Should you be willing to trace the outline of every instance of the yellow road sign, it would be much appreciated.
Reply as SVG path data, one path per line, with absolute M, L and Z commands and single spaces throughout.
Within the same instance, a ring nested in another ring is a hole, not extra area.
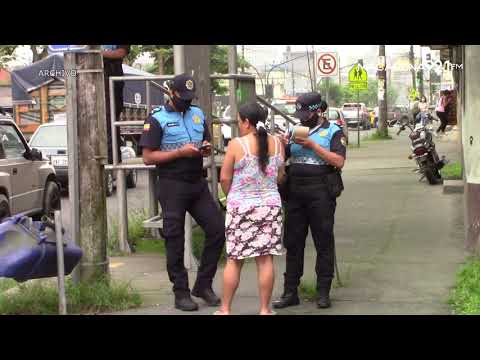
M 368 89 L 368 75 L 366 70 L 359 64 L 355 64 L 349 72 L 348 78 L 349 80 L 349 84 L 352 89 L 359 90 L 364 90 Z

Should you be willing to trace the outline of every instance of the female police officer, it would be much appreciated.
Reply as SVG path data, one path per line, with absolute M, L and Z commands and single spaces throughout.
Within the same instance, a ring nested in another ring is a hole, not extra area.
M 203 112 L 197 107 L 190 104 L 195 95 L 195 83 L 191 76 L 183 74 L 175 77 L 170 84 L 170 101 L 163 107 L 156 109 L 146 121 L 140 143 L 143 148 L 143 157 L 145 165 L 157 165 L 158 185 L 157 195 L 161 205 L 163 214 L 163 231 L 165 239 L 167 256 L 167 270 L 175 295 L 175 308 L 186 311 L 198 310 L 198 305 L 191 299 L 188 282 L 188 275 L 183 263 L 184 255 L 184 223 L 187 210 L 207 235 L 195 285 L 191 295 L 202 298 L 210 306 L 219 305 L 220 300 L 212 290 L 212 283 L 225 240 L 224 219 L 209 191 L 207 181 L 202 177 L 203 163 L 202 156 L 207 156 L 211 153 L 210 136 Z
M 301 120 L 301 125 L 310 128 L 308 138 L 303 139 L 296 137 L 293 143 L 288 143 L 286 147 L 286 156 L 290 157 L 289 180 L 287 195 L 285 233 L 284 244 L 287 250 L 286 261 L 286 271 L 284 275 L 284 294 L 273 304 L 275 308 L 282 308 L 299 304 L 297 289 L 303 274 L 304 260 L 304 249 L 309 226 L 310 226 L 317 254 L 316 264 L 317 284 L 317 307 L 322 308 L 330 307 L 329 293 L 334 272 L 334 237 L 333 230 L 336 199 L 342 187 L 340 174 L 337 170 L 343 168 L 346 152 L 346 142 L 341 128 L 325 119 L 322 114 L 326 109 L 326 104 L 318 93 L 313 92 L 302 95 L 297 99 L 295 116 Z

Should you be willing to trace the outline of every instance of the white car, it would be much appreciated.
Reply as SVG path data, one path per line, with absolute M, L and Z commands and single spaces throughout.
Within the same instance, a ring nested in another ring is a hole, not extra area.
M 64 189 L 68 189 L 68 165 L 67 142 L 67 129 L 65 121 L 60 120 L 40 125 L 30 139 L 29 145 L 41 151 L 45 158 L 49 160 L 54 167 L 57 175 L 58 182 Z M 114 193 L 116 176 L 113 171 L 106 171 L 106 195 L 110 196 Z M 137 181 L 137 170 L 131 170 L 126 173 L 127 188 L 135 188 Z M 136 153 L 131 147 L 121 146 L 121 158 L 124 160 L 136 157 Z

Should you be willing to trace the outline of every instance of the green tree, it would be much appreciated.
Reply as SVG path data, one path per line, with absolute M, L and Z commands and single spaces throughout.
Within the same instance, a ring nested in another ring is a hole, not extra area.
M 329 106 L 333 107 L 337 107 L 342 105 L 343 95 L 342 88 L 338 83 L 334 83 L 331 81 L 329 81 L 328 88 L 328 100 Z M 326 98 L 327 89 L 326 86 L 326 81 L 321 81 L 317 86 L 317 90 L 319 91 L 322 96 L 322 98 Z
M 14 59 L 14 52 L 16 49 L 18 45 L 0 45 L 0 68 L 4 67 L 6 63 Z

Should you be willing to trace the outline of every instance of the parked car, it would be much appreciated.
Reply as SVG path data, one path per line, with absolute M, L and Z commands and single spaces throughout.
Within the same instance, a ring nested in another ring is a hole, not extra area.
M 29 145 L 42 151 L 43 155 L 47 158 L 54 167 L 56 172 L 58 181 L 63 189 L 68 189 L 68 165 L 67 142 L 67 131 L 66 122 L 62 121 L 58 121 L 40 125 L 30 139 Z M 106 188 L 107 196 L 112 196 L 115 186 L 115 176 L 113 171 L 106 171 Z M 137 181 L 137 170 L 129 170 L 127 173 L 127 188 L 135 188 Z M 137 157 L 134 148 L 121 146 L 121 154 L 122 160 Z
M 328 111 L 328 119 L 330 123 L 334 123 L 341 127 L 346 138 L 347 146 L 349 141 L 348 128 L 346 121 L 343 114 L 342 110 L 341 110 L 337 108 L 329 108 Z
M 367 130 L 371 128 L 370 117 L 367 108 L 364 103 L 345 103 L 342 108 L 342 112 L 347 123 L 347 126 L 352 127 L 362 126 L 362 130 Z
M 29 147 L 24 137 L 12 119 L 7 115 L 0 115 L 0 220 L 19 214 L 38 217 L 45 215 L 53 219 L 55 210 L 59 210 L 61 205 L 61 198 L 55 170 L 48 160 L 44 160 L 41 152 L 34 148 Z

